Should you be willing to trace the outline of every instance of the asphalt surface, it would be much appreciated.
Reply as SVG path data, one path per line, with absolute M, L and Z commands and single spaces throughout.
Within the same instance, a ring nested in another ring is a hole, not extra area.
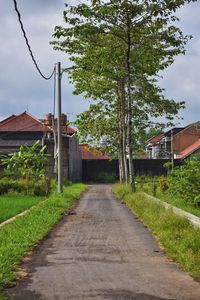
M 200 300 L 200 284 L 178 268 L 176 264 L 167 259 L 148 230 L 124 205 L 117 201 L 111 191 L 111 185 L 93 185 L 82 197 L 74 213 L 64 217 L 60 223 L 42 243 L 34 253 L 31 261 L 22 266 L 29 272 L 29 276 L 18 282 L 16 286 L 8 291 L 12 299 L 21 300 L 34 300 L 97 299 L 123 299 L 146 300 L 178 299 L 180 300 Z

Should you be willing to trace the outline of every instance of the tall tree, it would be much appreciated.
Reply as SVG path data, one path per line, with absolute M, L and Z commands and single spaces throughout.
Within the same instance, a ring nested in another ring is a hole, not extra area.
M 121 175 L 125 181 L 127 176 L 131 185 L 134 181 L 133 164 L 133 153 L 135 132 L 142 126 L 142 122 L 146 123 L 152 115 L 156 116 L 165 115 L 170 119 L 176 113 L 183 103 L 176 103 L 172 100 L 163 99 L 162 92 L 156 84 L 156 76 L 159 71 L 169 66 L 174 60 L 175 56 L 185 51 L 185 45 L 190 37 L 183 35 L 179 28 L 173 24 L 177 19 L 174 14 L 177 8 L 191 1 L 177 0 L 173 1 L 167 0 L 130 1 L 126 0 L 112 0 L 108 1 L 92 1 L 92 5 L 81 4 L 74 6 L 67 6 L 63 16 L 67 24 L 65 28 L 57 26 L 54 35 L 57 39 L 53 42 L 54 48 L 68 53 L 73 64 L 72 68 L 68 70 L 71 80 L 75 85 L 75 94 L 84 93 L 86 98 L 92 98 L 97 101 L 96 108 L 101 107 L 102 111 L 101 118 L 98 117 L 99 122 L 105 130 L 104 124 L 114 120 L 116 124 L 115 129 L 118 133 L 117 144 L 119 154 Z M 127 169 L 126 162 L 127 151 L 129 159 L 129 164 Z M 104 116 L 106 122 L 104 122 L 102 116 Z M 149 109 L 148 113 L 143 110 Z

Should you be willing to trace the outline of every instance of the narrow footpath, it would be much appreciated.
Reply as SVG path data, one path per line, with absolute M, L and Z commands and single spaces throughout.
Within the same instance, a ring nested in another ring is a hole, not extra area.
M 111 191 L 111 185 L 93 185 L 83 196 L 73 214 L 66 216 L 62 220 L 34 253 L 31 261 L 23 265 L 30 273 L 28 277 L 18 282 L 16 287 L 8 289 L 11 299 L 22 300 L 37 300 L 94 299 L 109 299 L 160 300 L 164 299 L 173 300 L 200 300 L 200 284 L 178 268 L 175 263 L 168 260 L 147 229 L 124 205 L 117 201 Z

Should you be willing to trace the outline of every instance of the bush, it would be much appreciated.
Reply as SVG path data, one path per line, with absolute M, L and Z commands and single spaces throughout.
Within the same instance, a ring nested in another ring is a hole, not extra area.
M 144 185 L 147 181 L 146 176 L 142 175 L 141 176 L 137 176 L 136 179 L 136 185 L 137 183 L 142 190 L 144 186 Z
M 0 194 L 15 194 L 30 195 L 43 196 L 47 196 L 50 192 L 50 183 L 49 179 L 41 179 L 37 181 L 31 180 L 17 180 L 4 178 L 0 180 Z
M 57 189 L 58 183 L 57 179 L 51 179 L 51 189 L 56 191 Z M 72 184 L 72 182 L 66 179 L 63 179 L 63 186 L 65 187 L 73 185 Z
M 162 175 L 162 176 L 159 177 L 159 185 L 162 192 L 164 192 L 168 189 L 167 178 L 166 177 Z
M 199 198 L 200 192 L 200 163 L 199 156 L 194 156 L 186 160 L 184 165 L 177 167 L 168 174 L 167 185 L 168 183 L 169 189 L 169 193 L 173 196 L 177 197 L 187 203 L 195 206 L 199 206 L 200 204 L 200 196 Z
M 40 141 L 37 141 L 33 146 L 29 147 L 27 145 L 23 145 L 21 146 L 19 151 L 18 152 L 10 153 L 5 157 L 1 159 L 1 163 L 5 166 L 4 173 L 5 176 L 11 177 L 15 179 L 30 179 L 37 180 L 45 177 L 45 164 L 47 160 L 47 156 L 44 152 L 46 147 L 45 145 L 42 149 L 40 146 Z
M 152 192 L 153 196 L 156 196 L 157 191 L 158 187 L 158 181 L 156 177 L 153 177 L 151 182 Z

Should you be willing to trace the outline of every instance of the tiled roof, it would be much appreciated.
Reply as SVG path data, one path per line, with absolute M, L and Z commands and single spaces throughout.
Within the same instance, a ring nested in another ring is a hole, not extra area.
M 91 146 L 87 144 L 81 144 L 80 146 L 79 144 L 79 149 L 82 154 L 82 159 L 94 159 L 105 160 L 109 160 L 112 158 L 110 157 L 106 154 L 105 154 Z
M 44 131 L 52 131 L 52 129 L 48 126 L 44 125 L 41 121 L 36 118 L 26 111 L 21 114 L 17 116 L 10 117 L 0 122 L 0 132 L 5 132 L 24 131 L 29 131 L 33 132 Z
M 164 134 L 159 135 L 155 136 L 154 136 L 147 140 L 147 143 L 156 144 L 157 143 L 163 138 Z
M 68 135 L 72 135 L 76 133 L 76 130 L 71 127 L 72 126 L 67 125 L 65 126 L 63 126 L 62 131 L 63 133 L 67 133 Z
M 200 150 L 200 139 L 199 139 L 191 145 L 186 148 L 178 155 L 177 154 L 177 158 L 182 159 L 184 159 L 190 155 L 194 152 L 198 150 L 199 148 Z
M 10 116 L 5 119 L 4 118 L 1 122 L 0 120 L 0 125 L 1 125 L 14 118 L 15 117 L 17 116 L 13 114 L 13 115 Z
M 52 130 L 52 126 L 47 126 L 44 122 L 46 121 L 43 119 L 38 119 L 26 111 L 21 114 L 16 116 L 17 115 L 12 115 L 4 120 L 0 121 L 0 132 L 14 132 L 18 131 L 37 132 L 51 132 Z M 62 127 L 62 132 L 72 136 L 76 131 L 75 129 L 66 124 L 66 125 Z

